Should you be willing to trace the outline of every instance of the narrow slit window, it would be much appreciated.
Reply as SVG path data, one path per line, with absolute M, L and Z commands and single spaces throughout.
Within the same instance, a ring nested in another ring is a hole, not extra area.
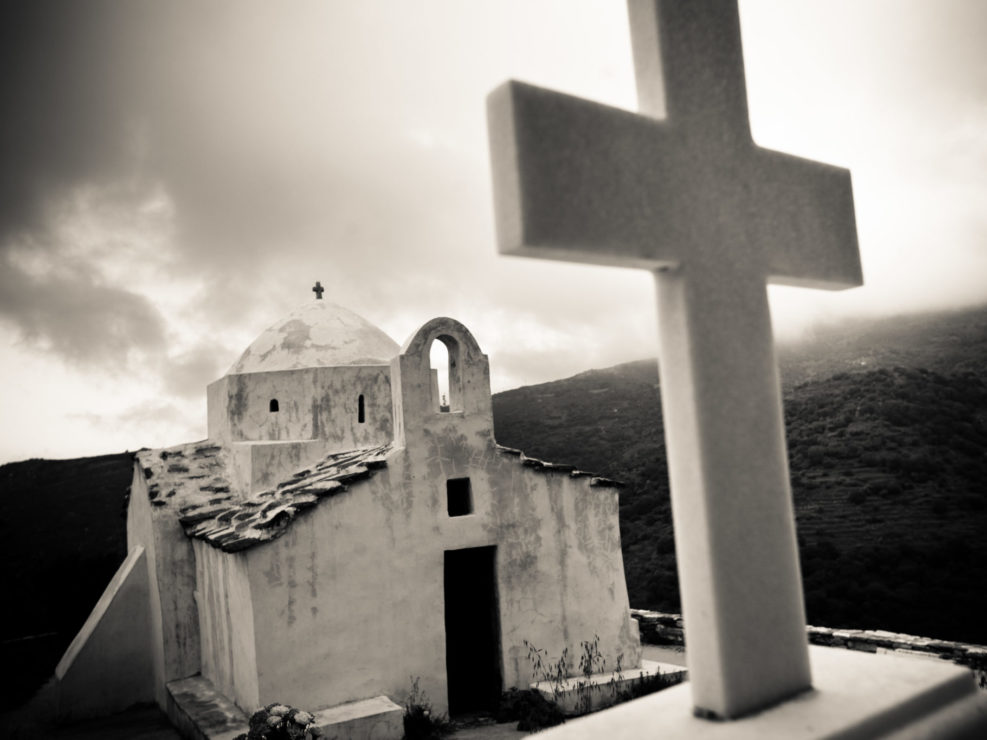
M 358 423 L 365 423 L 365 397 L 361 394 L 358 398 Z
M 279 403 L 277 399 L 271 399 L 269 403 L 269 411 L 273 413 L 279 411 Z
M 473 505 L 470 478 L 447 479 L 447 508 L 449 517 L 465 516 L 473 513 Z

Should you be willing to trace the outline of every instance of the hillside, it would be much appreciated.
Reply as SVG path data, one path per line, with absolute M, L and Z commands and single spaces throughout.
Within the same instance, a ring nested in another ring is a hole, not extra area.
M 987 305 L 981 308 L 925 314 L 913 314 L 875 320 L 860 320 L 820 327 L 810 332 L 800 341 L 779 344 L 778 355 L 783 383 L 787 389 L 805 381 L 825 379 L 840 372 L 851 372 L 894 367 L 921 368 L 944 374 L 968 372 L 981 373 L 987 372 Z
M 809 621 L 817 625 L 881 628 L 986 644 L 987 579 L 987 384 L 987 309 L 836 327 L 817 333 L 811 343 L 780 348 L 790 458 Z M 631 603 L 673 612 L 679 609 L 656 363 L 640 361 L 495 395 L 494 406 L 498 441 L 544 459 L 564 461 L 620 479 L 628 485 L 621 493 L 622 538 Z
M 808 342 L 779 348 L 792 472 L 809 621 L 817 625 L 884 629 L 987 644 L 987 480 L 987 308 L 978 310 L 858 324 L 819 331 Z M 23 667 L 14 685 L 5 687 L 3 705 L 10 706 L 42 682 L 84 620 L 125 554 L 125 509 L 132 471 L 131 453 L 72 460 L 32 460 L 0 466 L 0 555 L 9 604 L 0 623 L 0 662 Z M 621 494 L 621 529 L 629 591 L 633 606 L 679 610 L 656 365 L 652 359 L 584 373 L 564 380 L 516 389 L 493 396 L 497 441 L 550 461 L 567 462 L 626 482 Z

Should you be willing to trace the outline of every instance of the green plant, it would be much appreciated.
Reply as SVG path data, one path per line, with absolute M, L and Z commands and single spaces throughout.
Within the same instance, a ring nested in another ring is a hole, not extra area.
M 568 648 L 564 648 L 559 659 L 554 662 L 547 662 L 547 652 L 534 646 L 525 639 L 523 643 L 528 651 L 528 659 L 536 680 L 550 683 L 554 702 L 558 702 L 564 692 L 564 682 L 569 677 Z
M 655 673 L 657 674 L 644 675 L 631 681 L 618 692 L 618 704 L 657 692 L 678 684 L 683 680 L 683 674 L 670 674 Z
M 278 703 L 272 703 L 254 713 L 249 719 L 249 732 L 236 737 L 235 740 L 311 740 L 322 736 L 321 730 L 314 724 L 313 714 Z
M 425 691 L 420 688 L 420 677 L 411 677 L 412 688 L 404 704 L 405 712 L 403 718 L 404 736 L 405 740 L 431 740 L 444 737 L 452 732 L 454 727 L 444 714 L 436 714 Z
M 612 697 L 616 698 L 621 677 L 620 673 L 622 656 L 618 658 L 617 671 L 607 684 L 594 684 L 591 679 L 594 675 L 606 672 L 606 661 L 599 649 L 599 635 L 594 635 L 593 641 L 580 641 L 581 650 L 578 665 L 578 673 L 581 677 L 571 682 L 568 648 L 564 648 L 560 657 L 557 661 L 552 662 L 547 659 L 547 653 L 524 640 L 523 644 L 528 648 L 528 658 L 536 679 L 549 684 L 554 702 L 559 703 L 565 693 L 573 691 L 577 694 L 576 716 L 589 713 L 593 707 L 593 694 L 609 688 Z

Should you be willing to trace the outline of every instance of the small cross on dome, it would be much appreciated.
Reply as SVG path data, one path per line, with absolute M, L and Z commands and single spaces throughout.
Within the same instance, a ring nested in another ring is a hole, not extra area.
M 325 289 L 318 280 L 315 285 L 311 290 L 316 293 L 316 300 L 322 300 L 322 295 Z

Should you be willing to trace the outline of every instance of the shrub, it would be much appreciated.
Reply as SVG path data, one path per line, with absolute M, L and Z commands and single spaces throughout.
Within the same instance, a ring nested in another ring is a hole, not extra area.
M 311 740 L 322 736 L 321 731 L 314 724 L 314 718 L 312 714 L 280 703 L 272 703 L 250 716 L 248 733 L 237 736 L 234 740 Z
M 405 712 L 403 718 L 404 736 L 405 740 L 433 740 L 444 737 L 452 732 L 454 728 L 452 724 L 445 715 L 439 715 L 435 714 L 426 693 L 419 688 L 420 677 L 412 677 L 412 688 L 404 704 Z
M 627 687 L 620 692 L 618 703 L 628 701 L 657 692 L 681 683 L 683 679 L 683 674 L 664 674 L 658 673 L 639 677 L 631 681 Z

